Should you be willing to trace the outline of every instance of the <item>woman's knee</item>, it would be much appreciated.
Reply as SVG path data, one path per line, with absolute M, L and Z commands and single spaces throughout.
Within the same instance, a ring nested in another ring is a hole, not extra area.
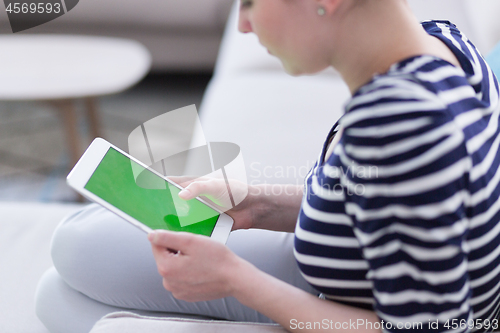
M 59 224 L 54 233 L 51 244 L 51 253 L 54 265 L 59 273 L 69 282 L 74 279 L 70 278 L 74 275 L 80 275 L 81 271 L 93 271 L 92 267 L 93 261 L 91 257 L 95 255 L 95 249 L 99 247 L 98 243 L 100 238 L 98 235 L 107 228 L 107 223 L 101 223 L 101 227 L 95 224 L 96 216 L 100 221 L 99 215 L 103 213 L 97 205 L 91 205 L 67 217 Z
M 97 205 L 92 205 L 63 220 L 57 228 L 54 234 L 51 251 L 55 268 L 67 284 L 73 288 L 94 299 L 104 303 L 122 306 L 121 295 L 126 289 L 132 292 L 140 285 L 161 283 L 161 279 L 156 269 L 156 265 L 146 233 L 107 210 Z

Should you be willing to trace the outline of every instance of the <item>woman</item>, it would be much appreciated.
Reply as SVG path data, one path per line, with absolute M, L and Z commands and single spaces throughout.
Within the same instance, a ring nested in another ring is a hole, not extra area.
M 352 94 L 344 115 L 328 135 L 319 160 L 307 176 L 303 194 L 278 196 L 250 195 L 237 209 L 228 212 L 235 220 L 235 229 L 256 228 L 291 232 L 295 229 L 294 252 L 301 274 L 321 295 L 305 284 L 293 267 L 286 248 L 292 245 L 287 237 L 247 231 L 232 235 L 226 247 L 201 236 L 182 233 L 155 232 L 148 235 L 164 288 L 172 293 L 156 299 L 150 291 L 158 286 L 134 287 L 95 282 L 121 270 L 116 254 L 108 260 L 87 254 L 79 267 L 69 253 L 61 254 L 62 250 L 76 247 L 89 229 L 95 242 L 96 229 L 91 223 L 110 224 L 112 219 L 95 206 L 65 221 L 59 228 L 54 240 L 53 253 L 55 266 L 65 282 L 90 298 L 106 304 L 137 309 L 194 313 L 229 319 L 279 322 L 287 330 L 322 331 L 326 329 L 353 330 L 357 332 L 410 329 L 421 331 L 491 331 L 498 328 L 498 314 L 500 307 L 500 225 L 499 118 L 498 83 L 474 46 L 449 21 L 417 23 L 405 0 L 241 0 L 239 30 L 256 34 L 263 45 L 280 60 L 290 75 L 311 74 L 332 66 L 340 72 Z M 183 199 L 213 193 L 216 186 L 209 182 L 194 182 L 180 194 Z M 143 257 L 123 259 L 131 263 L 126 281 L 132 280 Z M 43 303 L 44 290 L 55 290 L 46 277 L 39 290 L 39 304 Z M 104 272 L 92 279 L 82 277 L 90 268 L 100 266 Z M 102 234 L 103 249 L 114 241 L 115 233 Z M 250 187 L 252 193 L 263 193 L 263 186 Z M 47 325 L 52 319 L 38 312 Z

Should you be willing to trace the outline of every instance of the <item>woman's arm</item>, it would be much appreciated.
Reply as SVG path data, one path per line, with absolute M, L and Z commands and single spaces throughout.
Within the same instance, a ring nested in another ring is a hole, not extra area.
M 375 312 L 348 306 L 338 303 L 321 299 L 258 270 L 250 264 L 241 260 L 235 270 L 235 275 L 230 278 L 233 286 L 231 295 L 239 300 L 243 304 L 256 310 L 272 319 L 289 331 L 298 332 L 321 332 L 335 330 L 346 332 L 380 332 L 380 322 Z
M 281 185 L 275 184 L 273 185 L 266 184 L 254 186 L 254 191 L 256 195 L 252 198 L 254 201 L 254 205 L 252 205 L 253 213 L 253 223 L 252 228 L 262 229 L 287 232 L 294 232 L 300 208 L 303 195 L 303 186 L 291 185 Z
M 241 303 L 258 311 L 282 325 L 285 329 L 295 332 L 305 331 L 312 332 L 338 329 L 343 331 L 370 332 L 380 331 L 380 321 L 374 312 L 323 300 L 285 283 L 263 272 L 234 254 L 226 247 L 206 237 L 185 233 L 158 231 L 149 235 L 159 272 L 163 278 L 163 286 L 179 299 L 189 301 L 202 301 L 231 296 L 237 298 Z M 176 253 L 170 252 L 167 248 L 180 250 Z

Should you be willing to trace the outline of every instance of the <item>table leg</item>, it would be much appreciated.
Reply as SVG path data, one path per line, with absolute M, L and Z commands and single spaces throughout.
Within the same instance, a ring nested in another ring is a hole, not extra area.
M 101 130 L 97 104 L 96 98 L 92 97 L 88 97 L 84 99 L 87 111 L 87 116 L 89 123 L 90 133 L 93 139 L 101 136 L 100 130 Z
M 56 109 L 59 113 L 62 119 L 66 136 L 67 143 L 68 147 L 68 152 L 70 159 L 70 167 L 72 168 L 80 158 L 81 154 L 80 137 L 78 129 L 78 122 L 77 115 L 74 104 L 74 100 L 59 100 L 57 101 L 51 101 L 51 103 Z
M 80 137 L 78 129 L 78 119 L 76 111 L 74 104 L 74 100 L 68 99 L 70 100 L 56 100 L 48 101 L 58 112 L 62 120 L 66 136 L 68 154 L 70 159 L 70 169 L 76 164 L 79 159 L 81 155 Z M 82 195 L 78 193 L 76 198 L 77 202 L 84 202 L 84 199 Z

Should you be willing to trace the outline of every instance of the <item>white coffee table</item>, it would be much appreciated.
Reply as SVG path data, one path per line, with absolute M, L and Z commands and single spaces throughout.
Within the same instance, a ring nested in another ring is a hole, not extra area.
M 79 99 L 83 99 L 86 105 L 92 136 L 99 136 L 98 114 L 95 101 L 96 97 L 120 92 L 139 82 L 149 71 L 151 64 L 150 52 L 140 43 L 130 40 L 114 38 L 68 35 L 0 35 L 0 100 L 19 101 L 39 101 L 51 103 L 61 115 L 66 133 L 71 162 L 73 166 L 81 155 L 80 138 L 78 130 L 74 102 Z

